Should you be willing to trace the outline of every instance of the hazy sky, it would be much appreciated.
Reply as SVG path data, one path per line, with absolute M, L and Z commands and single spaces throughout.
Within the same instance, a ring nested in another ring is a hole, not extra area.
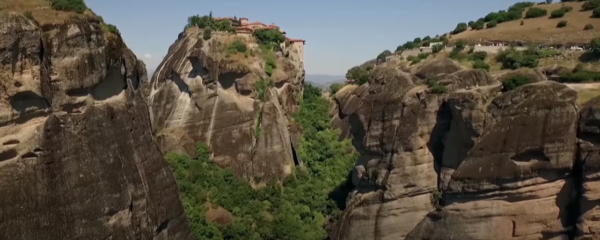
M 304 55 L 306 74 L 319 74 L 344 75 L 349 68 L 376 57 L 379 53 L 386 49 L 394 51 L 397 46 L 416 37 L 432 36 L 452 30 L 458 22 L 467 22 L 484 16 L 490 12 L 504 9 L 520 0 L 487 0 L 483 1 L 467 0 L 384 0 L 376 1 L 340 0 L 319 1 L 315 0 L 288 1 L 262 0 L 251 1 L 245 0 L 224 0 L 220 1 L 186 0 L 86 0 L 87 5 L 108 22 L 118 26 L 126 43 L 138 56 L 144 60 L 151 71 L 156 68 L 177 36 L 182 31 L 188 16 L 197 14 L 204 15 L 212 11 L 215 17 L 235 16 L 249 18 L 249 22 L 260 21 L 267 24 L 274 23 L 281 27 L 290 38 L 301 38 L 306 40 Z

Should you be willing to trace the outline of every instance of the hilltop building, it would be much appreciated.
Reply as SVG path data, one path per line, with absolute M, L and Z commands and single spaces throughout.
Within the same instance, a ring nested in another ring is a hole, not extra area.
M 230 18 L 232 17 L 225 17 L 223 18 L 215 18 L 215 20 L 228 20 L 231 24 L 236 30 L 236 34 L 239 36 L 245 36 L 249 37 L 252 36 L 253 32 L 258 29 L 276 29 L 280 31 L 284 35 L 294 51 L 296 51 L 300 57 L 300 61 L 303 62 L 303 49 L 305 44 L 305 40 L 301 39 L 294 39 L 286 37 L 286 32 L 281 30 L 280 27 L 272 23 L 268 25 L 258 21 L 254 22 L 249 22 L 247 18 L 243 17 L 238 19 L 236 17 Z

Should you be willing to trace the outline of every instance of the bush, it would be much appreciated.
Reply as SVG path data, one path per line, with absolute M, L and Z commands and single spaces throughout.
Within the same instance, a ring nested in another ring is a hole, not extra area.
M 478 52 L 473 52 L 470 56 L 471 60 L 476 61 L 476 60 L 480 60 L 482 61 L 486 59 L 487 57 L 487 52 L 483 51 L 476 51 Z
M 473 63 L 473 69 L 484 69 L 488 71 L 489 71 L 490 67 L 489 65 L 482 60 L 475 60 Z
M 83 0 L 53 0 L 51 4 L 52 9 L 60 11 L 67 11 L 71 12 L 82 13 L 86 10 L 88 9 L 88 8 Z
M 524 25 L 524 21 L 521 21 L 520 24 L 521 26 Z
M 439 44 L 432 46 L 432 51 L 433 53 L 437 53 L 443 50 L 446 47 L 442 44 Z
M 567 25 L 567 21 L 562 21 L 558 22 L 558 23 L 556 27 L 559 28 L 566 27 Z
M 592 13 L 592 17 L 596 18 L 600 18 L 600 8 L 597 8 L 593 10 Z
M 497 26 L 497 22 L 494 20 L 491 21 L 486 24 L 487 29 L 488 28 L 493 28 Z
M 573 72 L 565 72 L 560 74 L 559 77 L 559 82 L 568 83 L 582 83 L 587 82 L 600 81 L 600 72 L 595 72 L 589 71 L 582 69 L 574 69 Z
M 590 0 L 586 2 L 582 5 L 581 11 L 588 11 L 593 10 L 600 7 L 600 0 Z
M 528 9 L 525 15 L 525 18 L 536 18 L 541 17 L 547 15 L 547 10 L 539 8 L 533 7 Z
M 117 27 L 115 25 L 111 24 L 105 24 L 106 28 L 110 33 L 120 36 L 121 34 Z
M 584 28 L 584 30 L 593 30 L 594 28 L 595 27 L 591 24 L 586 24 Z
M 502 69 L 515 69 L 523 67 L 533 68 L 538 66 L 540 56 L 540 52 L 536 49 L 530 49 L 522 52 L 512 48 L 506 50 L 499 53 L 496 59 L 498 62 L 502 63 Z
M 560 8 L 565 12 L 568 12 L 572 11 L 573 7 L 569 6 L 564 6 Z
M 237 53 L 243 53 L 247 51 L 247 45 L 243 42 L 239 40 L 234 40 L 228 47 L 228 52 L 232 54 Z
M 259 44 L 262 45 L 266 46 L 271 49 L 278 49 L 281 43 L 285 42 L 286 38 L 285 37 L 281 32 L 280 30 L 276 29 L 258 29 L 253 32 L 253 35 L 256 39 Z
M 212 36 L 212 30 L 209 28 L 207 28 L 203 30 L 203 39 L 205 40 L 209 40 Z
M 457 24 L 456 28 L 452 31 L 452 34 L 456 34 L 466 31 L 468 27 L 466 23 L 462 22 L 464 23 L 461 23 Z
M 426 80 L 426 82 L 427 86 L 431 88 L 431 92 L 437 94 L 441 93 L 445 93 L 448 91 L 446 87 L 440 84 L 436 78 L 431 77 Z
M 27 11 L 26 10 L 23 14 L 24 16 L 31 20 L 34 20 L 32 13 L 33 12 Z
M 597 38 L 593 38 L 590 42 L 590 44 L 592 52 L 599 53 L 600 53 L 600 37 L 595 37 Z
M 513 90 L 521 86 L 531 83 L 531 81 L 528 77 L 520 75 L 516 75 L 507 79 L 502 82 L 503 87 L 503 91 L 508 91 Z
M 391 51 L 387 50 L 384 51 L 378 55 L 376 59 L 377 59 L 378 62 L 385 62 L 386 57 L 391 55 L 392 54 Z
M 550 17 L 551 18 L 562 18 L 566 12 L 562 9 L 558 9 L 553 11 L 552 10 Z
M 342 87 L 343 85 L 339 83 L 333 83 L 335 84 L 331 84 L 329 88 L 330 88 L 330 93 L 333 95 L 339 91 Z

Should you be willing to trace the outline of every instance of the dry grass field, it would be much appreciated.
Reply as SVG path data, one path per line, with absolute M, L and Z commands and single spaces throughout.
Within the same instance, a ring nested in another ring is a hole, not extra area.
M 523 19 L 524 25 L 520 25 L 522 20 L 517 20 L 498 24 L 495 28 L 479 30 L 469 30 L 452 36 L 451 40 L 463 39 L 463 40 L 483 42 L 484 41 L 518 41 L 540 43 L 550 44 L 573 43 L 588 43 L 593 38 L 600 35 L 600 18 L 592 18 L 592 11 L 580 12 L 583 2 L 570 2 L 568 3 L 556 3 L 544 5 L 536 5 L 536 7 L 548 10 L 547 16 L 529 19 Z M 567 13 L 561 18 L 553 19 L 549 18 L 552 11 L 560 8 L 563 6 L 569 6 L 574 7 L 572 11 Z M 559 21 L 568 21 L 567 27 L 562 28 L 555 27 Z M 586 24 L 593 24 L 594 30 L 583 30 Z M 482 17 L 486 15 L 488 13 L 483 13 Z
M 0 0 L 0 12 L 17 12 L 21 13 L 30 12 L 35 20 L 41 25 L 52 24 L 58 24 L 62 23 L 70 18 L 74 16 L 82 16 L 74 12 L 70 12 L 58 11 L 51 9 L 49 0 Z M 95 14 L 88 9 L 83 15 L 90 16 L 95 16 Z

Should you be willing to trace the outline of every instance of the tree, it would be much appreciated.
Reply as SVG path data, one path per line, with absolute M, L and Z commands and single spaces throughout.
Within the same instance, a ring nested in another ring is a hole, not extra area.
M 565 15 L 566 11 L 565 13 L 564 9 L 558 9 L 553 11 L 552 10 L 550 18 L 561 18 Z
M 497 22 L 495 20 L 491 20 L 493 21 L 488 22 L 486 26 L 488 28 L 493 28 L 497 26 Z
M 458 51 L 462 51 L 466 46 L 466 43 L 462 40 L 459 40 L 455 42 L 455 49 L 460 50 Z
M 422 39 L 421 41 L 421 38 L 418 37 L 414 39 L 413 42 L 417 44 L 420 43 L 421 43 Z
M 473 63 L 473 69 L 483 69 L 489 71 L 490 67 L 488 64 L 481 60 L 475 60 Z
M 534 18 L 541 17 L 547 15 L 547 10 L 539 8 L 533 7 L 528 9 L 525 15 L 525 18 Z
M 591 24 L 586 24 L 584 28 L 584 30 L 590 30 L 594 29 L 594 26 Z
M 209 28 L 205 29 L 203 31 L 203 39 L 205 40 L 209 40 L 212 36 L 212 30 Z
M 592 17 L 596 18 L 600 18 L 600 7 L 595 9 L 594 9 L 592 13 Z
M 51 5 L 52 9 L 60 11 L 67 11 L 79 13 L 82 13 L 89 8 L 87 6 L 83 0 L 55 0 L 51 2 Z
M 330 92 L 332 96 L 333 95 L 339 91 L 342 87 L 343 85 L 339 83 L 334 83 L 332 84 L 331 84 L 329 88 L 330 88 Z
M 386 57 L 392 54 L 391 51 L 387 50 L 384 51 L 378 55 L 376 59 L 377 59 L 378 62 L 385 62 Z
M 546 4 L 551 4 L 553 1 L 554 0 L 546 0 Z
M 427 41 L 431 40 L 431 38 L 428 34 L 428 36 L 426 36 L 421 40 L 423 41 Z
M 462 22 L 462 23 L 457 24 L 456 28 L 452 31 L 452 34 L 456 34 L 466 31 L 468 27 L 466 23 Z
M 476 21 L 473 25 L 472 28 L 476 30 L 481 30 L 485 28 L 485 22 L 483 21 L 478 21 L 480 20 Z
M 586 2 L 582 5 L 581 11 L 588 11 L 593 10 L 600 7 L 600 0 L 590 0 Z
M 285 42 L 286 39 L 279 29 L 256 29 L 258 30 L 254 30 L 253 35 L 256 39 L 259 44 L 265 45 L 272 49 L 278 48 L 281 43 Z

